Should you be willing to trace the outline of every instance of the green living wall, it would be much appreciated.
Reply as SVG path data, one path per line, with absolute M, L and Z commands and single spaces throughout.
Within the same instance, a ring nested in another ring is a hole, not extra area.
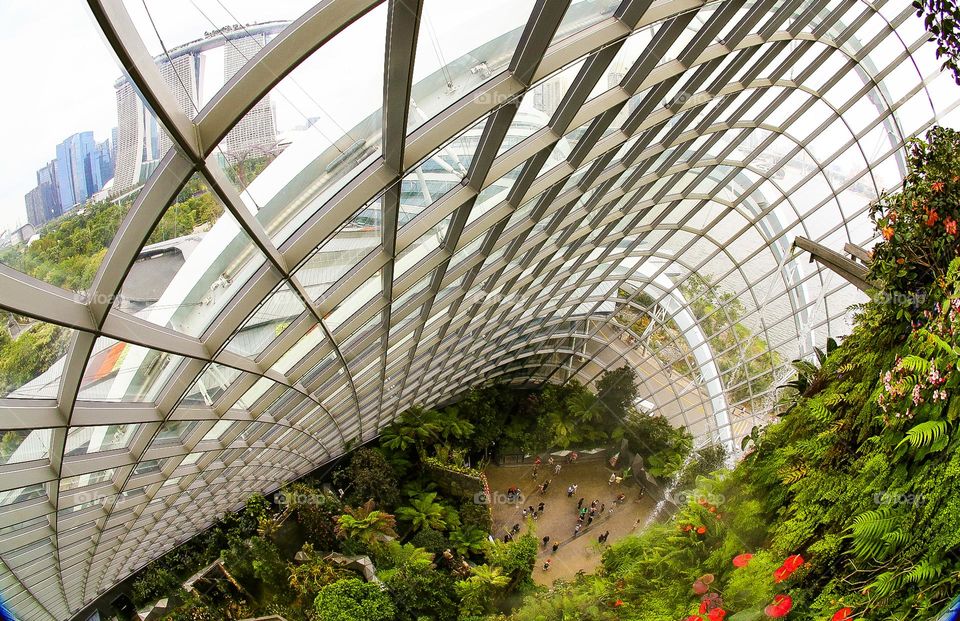
M 854 331 L 816 364 L 803 365 L 801 375 L 786 389 L 782 419 L 745 439 L 746 455 L 734 469 L 698 479 L 692 500 L 669 521 L 620 542 L 604 554 L 602 570 L 528 599 L 510 618 L 519 621 L 577 619 L 740 621 L 780 618 L 800 620 L 931 619 L 960 593 L 960 395 L 956 394 L 960 379 L 960 243 L 957 223 L 960 218 L 960 133 L 935 127 L 926 139 L 909 145 L 909 173 L 900 192 L 881 197 L 872 212 L 883 241 L 875 248 L 870 276 L 876 285 L 872 301 L 860 309 Z

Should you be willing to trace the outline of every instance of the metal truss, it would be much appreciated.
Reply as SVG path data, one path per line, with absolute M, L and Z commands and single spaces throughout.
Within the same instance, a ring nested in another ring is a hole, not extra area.
M 192 118 L 180 109 L 121 0 L 87 0 L 94 18 L 130 80 L 173 144 L 134 201 L 87 292 L 69 292 L 0 265 L 0 309 L 70 329 L 69 350 L 57 364 L 56 393 L 33 398 L 15 391 L 0 401 L 0 430 L 18 433 L 37 455 L 0 464 L 0 584 L 9 603 L 23 619 L 69 619 L 119 581 L 241 504 L 253 492 L 270 492 L 376 437 L 399 413 L 414 404 L 443 405 L 470 387 L 497 380 L 523 385 L 576 380 L 591 385 L 603 371 L 627 364 L 637 369 L 641 400 L 693 431 L 699 442 L 722 441 L 734 449 L 751 426 L 766 420 L 789 361 L 847 329 L 847 308 L 864 294 L 793 250 L 797 238 L 827 249 L 873 242 L 867 205 L 903 177 L 903 143 L 953 112 L 957 103 L 906 0 L 768 0 L 708 2 L 701 0 L 536 0 L 508 62 L 488 74 L 477 64 L 467 90 L 412 124 L 418 91 L 413 80 L 425 0 L 323 0 L 272 39 Z M 319 50 L 386 5 L 382 101 L 367 159 L 358 159 L 327 195 L 311 193 L 324 171 L 296 170 L 285 192 L 315 200 L 291 201 L 282 224 L 265 218 L 218 161 L 220 143 L 250 110 Z M 208 310 L 187 311 L 183 325 L 117 309 L 126 278 L 157 223 L 191 178 L 202 179 L 247 244 L 232 260 L 231 289 Z M 351 223 L 366 208 L 380 217 L 375 241 L 320 292 L 303 274 L 325 245 L 349 237 Z M 92 360 L 114 341 L 128 348 L 123 368 L 150 389 L 115 400 L 85 394 Z M 248 356 L 231 346 L 258 324 L 261 310 L 282 302 L 290 312 L 266 345 Z M 436 196 L 428 190 L 426 164 L 452 159 L 469 162 Z M 530 129 L 530 98 L 549 89 L 561 93 L 549 114 Z M 412 218 L 403 218 L 413 181 L 427 199 Z M 704 313 L 716 294 L 725 302 Z M 701 277 L 713 287 L 692 287 Z

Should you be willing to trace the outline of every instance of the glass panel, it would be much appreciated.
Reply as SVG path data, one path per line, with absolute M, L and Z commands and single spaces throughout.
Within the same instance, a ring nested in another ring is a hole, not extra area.
M 164 214 L 124 281 L 119 308 L 157 325 L 168 327 L 198 338 L 236 293 L 266 260 L 236 221 L 215 199 L 202 178 L 194 176 Z
M 563 17 L 553 40 L 555 43 L 607 18 L 612 17 L 617 7 L 621 4 L 621 0 L 573 0 Z
M 401 186 L 400 212 L 398 223 L 401 227 L 453 188 L 458 187 L 468 171 L 488 117 L 487 116 L 433 154 L 402 179 Z
M 546 126 L 559 106 L 584 62 L 582 60 L 572 64 L 540 82 L 529 90 L 524 96 L 503 141 L 498 150 L 498 155 L 504 153 L 527 137 L 533 134 Z
M 453 217 L 453 212 L 400 252 L 397 256 L 395 266 L 395 279 L 400 277 L 435 250 L 441 245 L 446 237 L 448 229 Z
M 423 8 L 415 60 L 411 98 L 412 103 L 407 128 L 409 134 L 444 109 L 452 102 L 464 96 L 506 68 L 509 64 L 534 5 L 534 0 L 487 0 L 480 2 L 469 0 L 425 0 Z
M 0 397 L 23 399 L 56 399 L 70 341 L 73 337 L 74 330 L 17 316 L 0 311 Z
M 183 442 L 190 433 L 198 424 L 196 421 L 169 421 L 162 424 L 153 442 L 154 445 L 178 442 Z
M 305 335 L 278 360 L 271 369 L 285 374 L 295 365 L 317 347 L 324 339 L 324 335 L 322 330 L 318 324 L 314 324 Z
M 94 472 L 65 478 L 60 481 L 60 493 L 93 485 L 111 480 L 116 471 L 115 467 Z
M 229 136 L 219 144 L 214 159 L 232 180 L 245 204 L 261 223 L 275 243 L 281 244 L 358 173 L 377 158 L 381 151 L 383 77 L 387 8 L 385 2 L 355 21 L 316 51 L 280 82 L 268 95 L 273 114 L 263 101 L 247 113 L 240 122 L 240 126 L 253 128 L 248 139 L 232 145 Z
M 18 503 L 45 497 L 46 491 L 43 484 L 35 484 L 29 486 L 0 492 L 0 506 L 6 506 Z
M 126 425 L 116 425 L 73 427 L 69 429 L 67 436 L 64 456 L 68 457 L 128 448 L 130 442 L 140 426 L 139 424 L 128 424 Z
M 359 210 L 332 235 L 317 248 L 314 253 L 293 273 L 307 291 L 312 299 L 317 300 L 338 280 L 381 244 L 382 237 L 381 210 L 381 202 L 379 198 L 370 205 Z
M 381 272 L 378 271 L 355 290 L 334 309 L 331 313 L 324 318 L 328 329 L 333 332 L 348 319 L 352 317 L 367 303 L 382 292 Z
M 194 384 L 183 400 L 183 404 L 199 404 L 212 405 L 221 394 L 239 377 L 241 372 L 235 369 L 214 363 L 210 363 Z
M 260 354 L 273 340 L 281 335 L 295 318 L 307 309 L 299 297 L 286 283 L 282 283 L 261 305 L 230 340 L 226 347 L 227 350 L 244 356 L 254 357 Z
M 80 385 L 78 400 L 136 402 L 150 402 L 155 399 L 171 374 L 182 359 L 181 357 L 100 336 L 95 343 Z
M 44 459 L 48 458 L 52 431 L 48 429 L 31 430 L 27 429 L 0 431 L 0 465 L 11 464 Z

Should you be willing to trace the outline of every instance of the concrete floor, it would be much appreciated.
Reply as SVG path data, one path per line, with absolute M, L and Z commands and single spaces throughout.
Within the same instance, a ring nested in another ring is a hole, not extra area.
M 522 515 L 523 508 L 532 505 L 535 509 L 540 501 L 545 503 L 544 512 L 532 524 L 539 542 L 545 535 L 551 538 L 546 549 L 541 545 L 533 577 L 538 584 L 549 586 L 557 579 L 572 579 L 580 569 L 589 574 L 599 565 L 604 546 L 598 543 L 598 536 L 609 530 L 608 545 L 634 531 L 652 511 L 655 503 L 647 497 L 638 500 L 639 487 L 625 481 L 619 485 L 608 483 L 611 471 L 603 460 L 563 465 L 559 474 L 554 474 L 545 463 L 540 466 L 537 479 L 532 478 L 532 465 L 506 466 L 489 466 L 486 471 L 494 501 L 493 510 L 494 536 L 501 538 L 515 524 L 520 523 L 522 534 L 528 530 Z M 585 520 L 579 534 L 575 538 L 574 529 L 577 523 L 577 503 L 581 497 L 585 499 L 584 506 L 588 507 L 594 499 L 606 505 L 604 514 L 596 516 L 589 526 Z M 513 485 L 520 487 L 525 497 L 525 502 L 506 503 L 506 490 Z M 541 496 L 536 487 L 547 479 L 552 479 L 546 493 Z M 577 492 L 569 499 L 566 491 L 569 484 L 578 484 Z M 617 505 L 613 502 L 619 493 L 626 494 L 623 504 Z M 541 568 L 547 559 L 553 559 L 547 572 Z M 552 544 L 558 541 L 562 543 L 556 553 L 552 552 Z

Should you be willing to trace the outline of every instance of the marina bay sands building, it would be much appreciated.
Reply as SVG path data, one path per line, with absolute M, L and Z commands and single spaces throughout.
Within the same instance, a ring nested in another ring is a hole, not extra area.
M 226 82 L 276 34 L 283 29 L 284 23 L 267 23 L 222 29 L 209 33 L 205 38 L 174 48 L 157 61 L 161 76 L 173 94 L 177 107 L 192 119 L 221 85 Z M 158 128 L 156 119 L 139 97 L 133 85 L 124 76 L 115 83 L 117 106 L 116 168 L 112 194 L 120 194 L 143 183 L 155 167 L 159 158 L 172 146 L 169 138 Z M 236 161 L 258 153 L 269 153 L 276 145 L 275 111 L 271 100 L 268 96 L 259 102 L 229 134 L 219 148 L 222 157 Z

